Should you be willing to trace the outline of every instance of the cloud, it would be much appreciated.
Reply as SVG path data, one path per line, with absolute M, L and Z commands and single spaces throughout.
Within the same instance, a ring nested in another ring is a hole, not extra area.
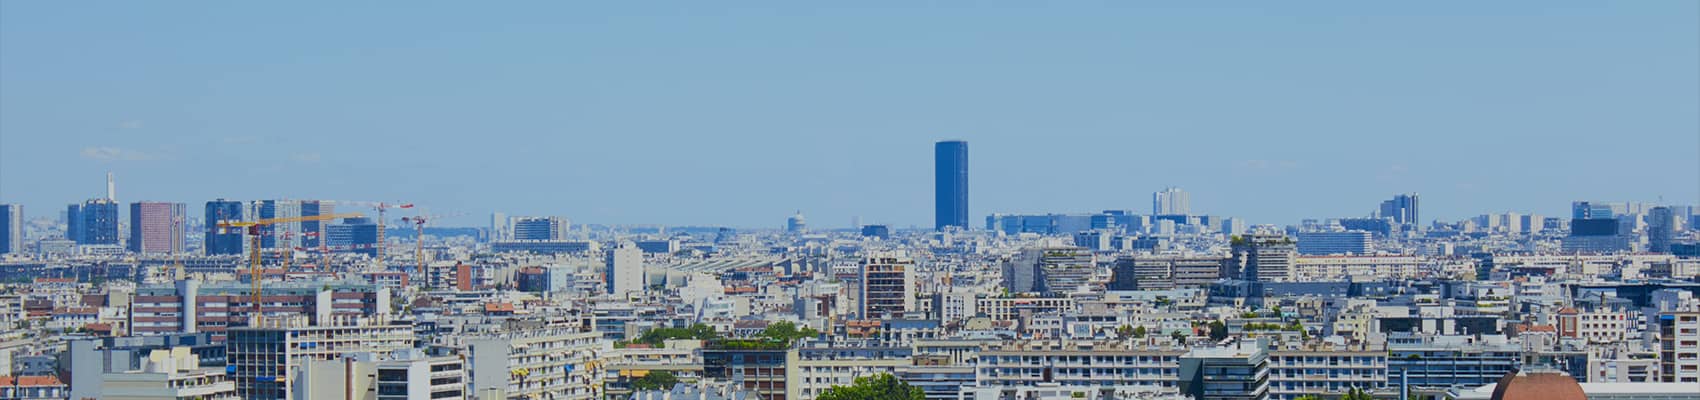
M 87 159 L 109 162 L 112 161 L 144 161 L 163 159 L 163 155 L 144 152 L 138 150 L 113 147 L 85 147 L 80 152 L 80 156 Z
M 139 120 L 127 120 L 121 122 L 118 127 L 121 129 L 138 129 L 143 127 L 143 121 Z
M 316 164 L 322 162 L 322 157 L 320 153 L 316 152 L 309 152 L 307 153 L 299 153 L 292 156 L 292 159 L 297 162 L 305 164 Z

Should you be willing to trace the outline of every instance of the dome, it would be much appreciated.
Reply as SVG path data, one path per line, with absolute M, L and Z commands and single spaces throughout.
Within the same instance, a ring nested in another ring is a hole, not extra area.
M 1497 400 L 1585 400 L 1588 398 L 1576 380 L 1562 372 L 1548 370 L 1544 371 L 1519 371 L 1506 374 L 1498 382 L 1490 399 Z

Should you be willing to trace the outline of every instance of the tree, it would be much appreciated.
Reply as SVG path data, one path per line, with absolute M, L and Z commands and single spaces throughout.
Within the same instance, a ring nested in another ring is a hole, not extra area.
M 1148 335 L 1147 329 L 1143 326 L 1133 328 L 1132 333 L 1133 337 L 1138 338 L 1144 338 Z
M 1223 321 L 1218 320 L 1210 322 L 1209 327 L 1209 337 L 1214 341 L 1220 341 L 1228 337 L 1228 329 Z
M 1177 344 L 1184 343 L 1187 338 L 1186 334 L 1179 330 L 1174 330 L 1176 331 L 1171 332 L 1171 337 Z
M 1132 337 L 1134 333 L 1134 329 L 1128 325 L 1122 325 L 1116 329 L 1116 333 L 1119 338 L 1125 338 Z
M 1374 396 L 1359 388 L 1353 387 L 1344 395 L 1339 400 L 1375 400 Z
M 1296 398 L 1294 399 L 1297 400 L 1322 400 L 1319 396 L 1313 395 L 1303 395 Z
M 802 338 L 811 338 L 819 335 L 818 331 L 806 326 L 799 330 L 794 323 L 787 321 L 779 321 L 771 324 L 760 333 L 761 336 L 782 341 L 789 342 Z
M 821 393 L 817 400 L 925 400 L 925 394 L 921 389 L 898 379 L 890 374 L 881 374 L 856 378 L 854 384 L 850 386 L 834 386 Z
M 671 390 L 673 386 L 679 382 L 678 378 L 670 372 L 664 371 L 652 371 L 644 376 L 631 381 L 632 390 Z

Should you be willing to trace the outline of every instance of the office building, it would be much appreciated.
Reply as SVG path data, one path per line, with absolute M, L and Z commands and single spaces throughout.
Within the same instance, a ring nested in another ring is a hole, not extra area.
M 134 202 L 130 208 L 130 232 L 128 250 L 140 254 L 178 254 L 184 250 L 186 205 L 182 203 L 148 202 Z
M 544 240 L 563 240 L 567 238 L 567 232 L 570 227 L 570 221 L 561 217 L 550 216 L 548 217 L 516 217 L 511 221 L 512 233 L 512 240 L 519 241 Z
M 207 255 L 238 255 L 243 254 L 244 242 L 243 244 L 244 233 L 241 228 L 226 228 L 218 226 L 220 222 L 229 221 L 233 222 L 244 220 L 244 203 L 240 201 L 233 201 L 220 198 L 206 203 L 204 220 L 205 224 L 205 230 L 203 251 Z
M 67 238 L 74 241 L 79 245 L 119 245 L 119 206 L 116 201 L 109 199 L 90 199 L 81 204 L 72 204 L 67 207 Z
M 968 149 L 966 141 L 943 141 L 935 143 L 935 229 L 942 230 L 949 226 L 959 229 L 968 229 L 968 161 Z
M 1363 231 L 1340 231 L 1338 232 L 1301 232 L 1297 234 L 1296 250 L 1300 255 L 1359 255 L 1368 254 L 1371 249 L 1371 233 Z
M 1681 223 L 1677 214 L 1671 206 L 1653 207 L 1647 215 L 1647 225 L 1646 229 L 1648 245 L 1648 251 L 1659 253 L 1668 253 Z
M 1272 282 L 1290 281 L 1294 260 L 1297 254 L 1295 242 L 1289 237 L 1282 235 L 1255 234 L 1235 237 L 1230 242 L 1233 263 L 1229 277 L 1251 281 Z
M 416 340 L 412 325 L 400 323 L 392 324 L 382 319 L 346 318 L 311 325 L 305 317 L 263 317 L 258 325 L 228 330 L 227 350 L 227 369 L 235 382 L 238 395 L 247 400 L 300 400 L 293 393 L 292 383 L 309 360 L 334 360 L 357 353 L 386 352 L 413 348 Z
M 861 227 L 861 235 L 864 237 L 869 237 L 883 240 L 891 239 L 891 230 L 889 225 L 865 225 Z
M 1392 218 L 1394 222 L 1403 226 L 1413 228 L 1420 226 L 1419 197 L 1417 193 L 1398 194 L 1391 199 L 1380 203 L 1379 217 Z
M 378 257 L 378 235 L 379 227 L 371 218 L 363 217 L 344 218 L 339 224 L 331 224 L 327 226 L 325 235 L 326 245 L 333 251 L 363 254 L 373 257 Z
M 24 229 L 23 206 L 14 204 L 0 204 L 0 254 L 22 254 L 24 250 L 23 243 Z
M 641 293 L 646 289 L 645 278 L 643 252 L 634 244 L 630 242 L 622 242 L 613 249 L 609 250 L 605 256 L 605 282 L 608 293 L 618 297 L 623 297 L 633 293 Z
M 322 221 L 312 220 L 294 223 L 297 235 L 293 242 L 297 247 L 316 248 L 321 246 L 321 241 L 325 234 L 325 229 L 329 224 Z M 298 202 L 299 214 L 303 217 L 310 217 L 335 214 L 334 205 L 329 201 L 304 200 Z
M 1170 187 L 1158 192 L 1153 192 L 1153 215 L 1190 215 L 1190 195 L 1180 188 Z
M 787 364 L 787 398 L 798 399 L 813 399 L 834 386 L 852 386 L 856 378 L 881 374 L 895 374 L 907 369 L 913 364 L 911 346 L 893 347 L 867 343 L 831 343 L 811 342 L 803 345 L 797 352 L 796 358 Z
M 595 252 L 600 249 L 600 245 L 595 241 L 571 240 L 528 240 L 526 241 L 516 241 L 496 242 L 491 244 L 491 251 L 497 253 L 515 252 L 520 253 L 528 253 L 542 255 L 569 254 L 583 254 Z
M 916 311 L 915 270 L 915 262 L 907 257 L 891 254 L 874 254 L 863 259 L 860 267 L 860 316 L 864 319 L 887 319 L 900 318 L 907 312 Z
M 802 212 L 799 210 L 793 215 L 787 218 L 786 225 L 786 232 L 793 234 L 798 234 L 806 232 L 807 229 L 806 220 Z
M 493 242 L 511 240 L 511 231 L 509 228 L 509 221 L 508 216 L 504 213 L 497 212 L 491 214 L 491 220 L 487 240 Z

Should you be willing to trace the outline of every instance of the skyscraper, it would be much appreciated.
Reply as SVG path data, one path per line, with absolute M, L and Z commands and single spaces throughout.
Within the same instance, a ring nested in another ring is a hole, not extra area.
M 149 202 L 131 202 L 130 219 L 130 234 L 128 240 L 128 251 L 144 254 L 173 254 L 183 251 L 185 234 L 183 226 L 187 208 L 181 203 Z
M 67 237 L 80 245 L 119 245 L 118 231 L 119 206 L 115 200 L 102 198 L 88 200 L 81 204 L 72 204 L 67 207 Z
M 241 255 L 243 248 L 243 233 L 241 228 L 221 228 L 217 225 L 222 221 L 243 221 L 244 202 L 221 199 L 207 202 L 205 208 L 205 215 L 204 254 L 209 255 Z
M 488 233 L 489 241 L 503 241 L 510 240 L 510 231 L 508 227 L 509 221 L 508 216 L 504 213 L 497 212 L 491 214 L 490 232 Z
M 1651 209 L 1647 217 L 1647 235 L 1649 251 L 1659 253 L 1670 253 L 1670 246 L 1680 223 L 1678 217 L 1673 208 L 1666 206 L 1659 206 Z
M 23 253 L 23 212 L 22 205 L 0 204 L 0 254 L 17 253 Z
M 797 213 L 787 219 L 787 232 L 795 234 L 805 233 L 806 229 L 806 219 L 799 209 Z
M 1385 201 L 1380 204 L 1380 217 L 1391 218 L 1398 224 L 1409 227 L 1414 227 L 1420 225 L 1419 204 L 1419 197 L 1417 193 L 1395 195 L 1392 199 Z
M 968 150 L 966 141 L 953 140 L 936 142 L 935 150 L 935 229 L 944 230 L 948 225 L 963 229 L 968 229 Z
M 351 252 L 365 254 L 372 257 L 378 257 L 377 245 L 378 225 L 373 219 L 365 217 L 355 217 L 351 218 L 344 218 L 340 224 L 331 224 L 326 227 L 325 241 L 327 245 L 337 252 Z
M 644 280 L 645 276 L 642 251 L 632 242 L 621 242 L 617 247 L 608 251 L 606 255 L 606 267 L 605 278 L 609 293 L 619 297 L 632 292 L 642 292 L 645 287 Z
M 1190 197 L 1188 193 L 1176 187 L 1170 187 L 1161 191 L 1153 193 L 1153 215 L 1190 215 Z

